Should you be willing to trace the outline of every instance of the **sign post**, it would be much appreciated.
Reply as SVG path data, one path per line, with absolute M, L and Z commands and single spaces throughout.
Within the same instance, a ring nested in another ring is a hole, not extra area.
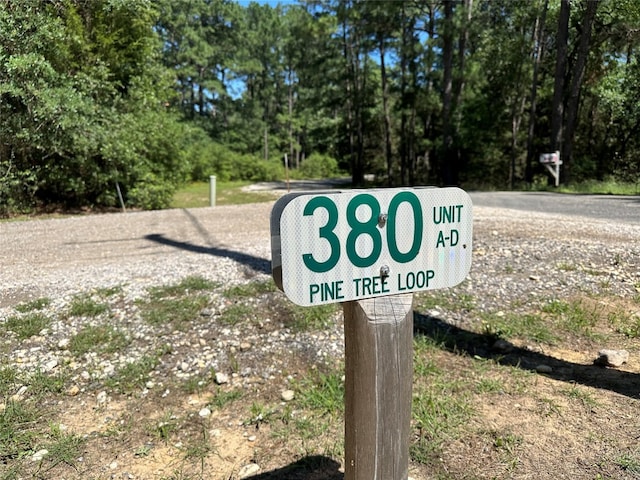
M 470 269 L 472 252 L 472 204 L 468 194 L 457 188 L 399 188 L 389 189 L 294 193 L 284 196 L 274 204 L 271 216 L 272 271 L 275 282 L 295 304 L 306 306 L 343 302 L 345 330 L 345 480 L 407 480 L 408 473 L 411 408 L 413 320 L 412 301 L 414 292 L 455 286 L 465 279 Z

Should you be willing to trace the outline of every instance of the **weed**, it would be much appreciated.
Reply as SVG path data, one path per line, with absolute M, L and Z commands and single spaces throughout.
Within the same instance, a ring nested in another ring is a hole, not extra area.
M 36 429 L 42 414 L 36 408 L 33 404 L 19 401 L 10 400 L 6 402 L 5 407 L 0 416 L 0 464 L 5 464 L 10 460 L 22 458 L 26 452 L 34 451 L 36 444 L 40 437 Z
M 233 326 L 248 319 L 249 318 L 253 318 L 255 314 L 255 308 L 245 304 L 238 303 L 229 306 L 223 310 L 219 318 L 220 323 L 225 324 L 223 325 Z
M 213 290 L 220 285 L 215 282 L 211 281 L 203 277 L 197 276 L 190 276 L 183 279 L 177 284 L 157 287 L 152 287 L 149 291 L 151 299 L 158 299 L 170 297 L 177 297 L 187 295 L 193 292 L 197 292 Z
M 550 344 L 557 343 L 557 338 L 546 321 L 538 315 L 532 314 L 510 314 L 502 316 L 491 314 L 482 315 L 483 334 L 498 338 L 520 338 L 528 340 Z
M 29 391 L 31 395 L 38 396 L 54 393 L 60 393 L 64 390 L 65 380 L 65 376 L 61 374 L 50 375 L 38 370 L 28 377 Z
M 158 365 L 159 360 L 157 356 L 145 356 L 138 360 L 127 364 L 119 370 L 116 374 L 105 381 L 106 387 L 117 389 L 123 393 L 129 393 L 137 389 L 143 388 L 146 383 L 149 379 L 149 373 Z
M 253 402 L 250 408 L 250 419 L 244 422 L 244 425 L 255 425 L 257 430 L 261 424 L 270 424 L 274 411 L 269 409 L 267 406 L 261 403 Z
M 15 308 L 16 312 L 23 313 L 31 312 L 37 310 L 41 310 L 45 308 L 51 304 L 51 299 L 45 297 L 41 298 L 28 302 L 19 304 Z
M 78 458 L 82 452 L 82 448 L 86 441 L 81 436 L 67 433 L 60 428 L 60 425 L 55 424 L 50 426 L 50 431 L 48 435 L 49 439 L 44 448 L 48 450 L 47 461 L 48 467 L 45 471 L 50 470 L 60 464 L 65 464 L 74 467 Z
M 260 295 L 277 291 L 277 289 L 274 282 L 270 280 L 266 281 L 255 281 L 247 283 L 235 285 L 225 290 L 223 293 L 226 298 L 234 299 L 247 298 L 254 298 Z
M 163 416 L 161 420 L 155 424 L 155 425 L 152 429 L 152 433 L 159 437 L 162 441 L 168 441 L 171 435 L 177 430 L 178 426 L 177 421 L 177 417 L 170 412 L 166 412 Z
M 5 328 L 13 332 L 17 336 L 18 340 L 24 340 L 38 334 L 50 325 L 51 319 L 47 316 L 38 312 L 31 312 L 24 315 L 8 317 L 5 323 Z
M 97 288 L 96 293 L 96 294 L 102 298 L 108 298 L 122 293 L 123 291 L 123 286 L 121 285 L 115 285 L 117 286 Z
M 415 309 L 419 311 L 438 309 L 444 309 L 455 312 L 472 311 L 475 307 L 475 300 L 472 295 L 461 293 L 461 294 L 446 290 L 439 290 L 437 291 L 420 292 L 415 295 Z
M 137 448 L 133 453 L 135 457 L 139 458 L 143 457 L 147 457 L 150 454 L 151 450 L 151 446 L 147 444 L 146 444 Z
M 472 412 L 470 405 L 466 397 L 460 390 L 460 386 L 454 381 L 449 381 L 441 375 L 435 375 L 418 385 L 414 393 L 412 408 L 412 413 L 415 424 L 416 436 L 410 447 L 410 455 L 415 462 L 427 465 L 432 463 L 439 455 L 442 445 L 446 442 L 457 437 L 460 426 L 468 419 Z
M 175 329 L 181 330 L 186 329 L 190 321 L 194 320 L 202 310 L 209 303 L 209 299 L 205 296 L 199 295 L 197 296 L 188 296 L 181 298 L 158 298 L 150 300 L 141 306 L 141 314 L 143 319 L 152 325 L 170 325 Z
M 94 351 L 95 352 L 114 353 L 120 351 L 127 346 L 129 342 L 125 335 L 111 326 L 88 326 L 79 331 L 77 334 L 70 338 L 68 347 L 70 352 L 78 356 Z
M 589 308 L 580 300 L 565 302 L 558 300 L 554 300 L 543 306 L 542 311 L 551 315 L 559 324 L 559 326 L 570 332 L 583 335 L 592 336 L 592 330 L 599 320 L 599 312 L 595 307 Z
M 570 271 L 574 271 L 578 270 L 576 265 L 562 262 L 555 265 L 558 270 L 570 272 Z
M 564 390 L 563 393 L 567 395 L 569 398 L 577 400 L 581 402 L 586 406 L 590 408 L 594 408 L 599 404 L 592 394 L 584 389 L 582 389 L 575 385 L 573 385 L 569 388 Z
M 91 296 L 84 294 L 75 296 L 72 300 L 69 309 L 69 315 L 75 317 L 97 317 L 108 310 L 108 305 L 96 302 Z
M 313 409 L 323 415 L 333 415 L 344 412 L 344 383 L 342 379 L 342 370 L 325 373 L 318 372 L 311 378 L 305 380 L 298 386 L 300 402 L 303 407 Z
M 640 451 L 633 453 L 625 453 L 619 456 L 614 462 L 624 470 L 634 475 L 640 475 Z
M 243 396 L 242 392 L 237 390 L 228 391 L 224 391 L 218 388 L 216 391 L 214 396 L 208 403 L 209 406 L 219 409 L 221 409 L 239 399 Z
M 291 314 L 292 323 L 289 325 L 295 332 L 322 330 L 326 329 L 330 326 L 335 315 L 339 308 L 337 304 L 326 304 L 312 307 L 300 307 L 293 305 L 289 305 L 289 310 Z

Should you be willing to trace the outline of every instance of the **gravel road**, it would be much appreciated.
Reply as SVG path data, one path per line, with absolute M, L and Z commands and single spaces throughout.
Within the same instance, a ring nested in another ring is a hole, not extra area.
M 0 223 L 0 308 L 42 296 L 56 297 L 103 287 L 126 284 L 133 290 L 140 290 L 150 285 L 172 283 L 188 275 L 198 275 L 224 283 L 242 281 L 250 270 L 257 274 L 270 275 L 270 251 L 269 218 L 273 203 L 95 215 L 53 219 Z M 596 219 L 474 206 L 474 262 L 471 278 L 484 277 L 488 272 L 484 271 L 485 256 L 490 256 L 492 263 L 504 264 L 509 261 L 522 263 L 524 270 L 548 272 L 550 261 L 598 265 L 623 259 L 627 281 L 638 280 L 640 249 L 640 224 Z
M 132 337 L 144 331 L 144 349 L 152 348 L 157 334 L 136 314 L 133 302 L 146 294 L 148 287 L 176 283 L 188 276 L 202 276 L 226 286 L 256 278 L 268 279 L 270 275 L 270 244 L 269 221 L 272 203 L 83 216 L 69 218 L 0 223 L 0 324 L 16 312 L 14 307 L 22 302 L 44 297 L 52 299 L 48 314 L 61 317 L 46 335 L 34 341 L 29 349 L 16 349 L 12 355 L 23 356 L 22 365 L 39 368 L 65 355 L 63 346 L 70 333 L 79 330 L 87 319 L 79 318 L 69 325 L 62 314 L 74 296 L 100 288 L 119 286 L 123 289 L 125 312 L 113 312 L 114 318 L 126 319 L 121 326 Z M 640 287 L 640 225 L 488 207 L 474 207 L 474 257 L 469 279 L 454 290 L 473 296 L 478 310 L 496 313 L 520 304 L 522 310 L 553 298 L 562 298 L 577 292 L 598 293 L 604 289 L 620 297 L 634 298 Z M 316 342 L 316 352 L 340 352 L 343 346 L 339 323 L 327 335 L 302 338 L 292 332 L 255 338 L 255 342 L 271 342 L 271 351 Z M 200 332 L 187 332 L 174 340 L 188 348 Z M 211 361 L 197 356 L 207 352 L 185 352 L 192 363 Z M 142 355 L 133 345 L 123 361 L 130 361 Z M 221 331 L 218 337 L 237 342 L 234 331 Z M 462 312 L 444 320 L 459 323 L 465 321 Z

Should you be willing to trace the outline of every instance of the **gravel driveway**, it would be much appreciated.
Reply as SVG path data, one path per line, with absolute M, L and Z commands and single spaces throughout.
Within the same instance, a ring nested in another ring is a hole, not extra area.
M 135 292 L 152 285 L 172 283 L 190 275 L 198 275 L 224 283 L 243 281 L 250 270 L 254 274 L 270 275 L 270 251 L 269 218 L 273 203 L 96 215 L 54 219 L 0 223 L 0 308 L 43 296 L 56 297 L 103 287 L 126 284 Z M 547 214 L 474 206 L 474 260 L 470 279 L 482 279 L 492 284 L 491 271 L 508 262 L 517 263 L 523 271 L 553 283 L 548 274 L 552 262 L 588 264 L 609 271 L 629 289 L 640 279 L 640 225 Z M 509 285 L 494 285 L 499 291 Z
M 32 298 L 43 296 L 53 297 L 126 283 L 135 291 L 150 285 L 172 283 L 188 275 L 199 275 L 225 283 L 241 278 L 248 267 L 260 273 L 270 273 L 270 252 L 269 217 L 272 203 L 260 203 L 249 205 L 109 214 L 20 222 L 0 223 L 0 292 L 0 307 L 7 306 Z

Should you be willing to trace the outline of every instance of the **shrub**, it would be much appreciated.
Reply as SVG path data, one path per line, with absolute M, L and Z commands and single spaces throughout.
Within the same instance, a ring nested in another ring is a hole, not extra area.
M 339 176 L 340 172 L 337 160 L 327 155 L 316 153 L 314 153 L 303 161 L 300 167 L 299 172 L 300 175 L 306 178 L 329 178 Z

